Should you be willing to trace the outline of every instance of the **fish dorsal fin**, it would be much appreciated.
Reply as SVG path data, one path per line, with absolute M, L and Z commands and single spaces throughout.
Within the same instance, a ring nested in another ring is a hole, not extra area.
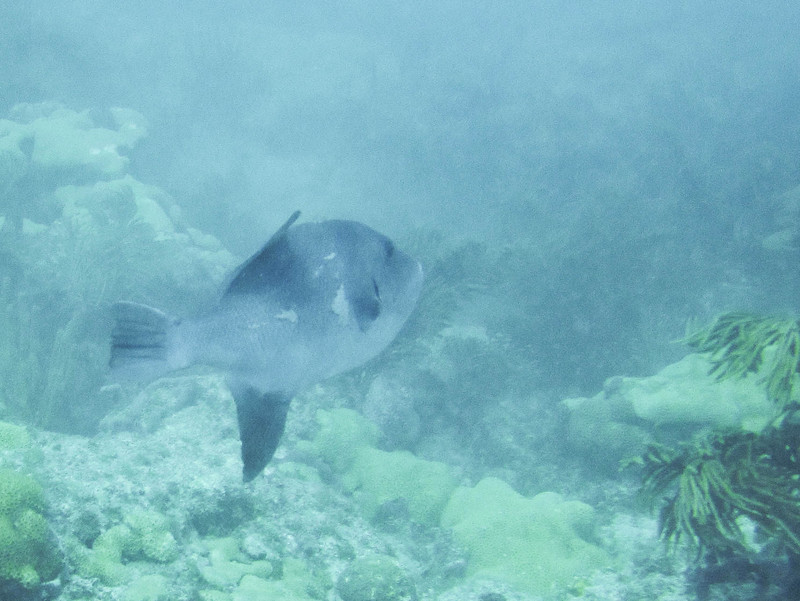
M 270 285 L 275 277 L 280 275 L 281 265 L 289 259 L 287 249 L 282 252 L 280 248 L 285 241 L 287 231 L 299 217 L 301 213 L 298 209 L 288 219 L 273 235 L 261 249 L 238 267 L 233 273 L 224 289 L 224 294 L 242 294 L 262 290 L 264 286 Z

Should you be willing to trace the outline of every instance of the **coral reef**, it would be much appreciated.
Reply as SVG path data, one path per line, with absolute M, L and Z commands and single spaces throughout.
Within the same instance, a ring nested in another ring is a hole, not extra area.
M 176 560 L 179 554 L 177 542 L 169 529 L 168 521 L 164 516 L 153 510 L 134 509 L 125 518 L 124 523 L 116 525 L 106 530 L 94 539 L 91 550 L 80 550 L 79 572 L 84 576 L 98 578 L 110 587 L 128 582 L 136 574 L 126 567 L 129 562 L 146 561 L 162 564 L 168 564 Z
M 592 507 L 577 501 L 566 501 L 556 493 L 541 493 L 529 499 L 520 495 L 499 478 L 485 478 L 474 487 L 457 487 L 451 468 L 441 463 L 419 459 L 406 451 L 381 451 L 373 446 L 377 440 L 377 433 L 371 423 L 354 411 L 343 409 L 317 412 L 318 430 L 312 440 L 300 445 L 307 453 L 315 455 L 327 463 L 369 518 L 377 522 L 400 510 L 395 505 L 401 501 L 409 518 L 418 523 L 429 526 L 438 524 L 453 531 L 455 538 L 468 549 L 467 575 L 475 577 L 489 577 L 504 581 L 533 594 L 539 594 L 552 588 L 565 586 L 575 577 L 610 564 L 609 556 L 596 544 L 594 530 L 596 525 Z
M 163 191 L 139 182 L 126 172 L 129 162 L 125 154 L 147 131 L 143 118 L 132 110 L 114 108 L 106 114 L 88 111 L 76 112 L 54 104 L 15 106 L 9 119 L 0 120 L 0 281 L 0 328 L 5 333 L 0 344 L 0 414 L 40 426 L 68 431 L 91 432 L 114 400 L 100 393 L 107 359 L 105 313 L 107 305 L 121 298 L 155 302 L 172 309 L 211 293 L 235 261 L 215 239 L 183 225 L 176 204 Z M 165 295 L 169 289 L 180 293 Z
M 550 492 L 541 493 L 531 498 L 523 497 L 501 480 L 489 477 L 482 480 L 473 488 L 461 487 L 456 490 L 444 510 L 441 520 L 442 526 L 453 529 L 456 539 L 468 548 L 470 553 L 467 574 L 472 577 L 484 578 L 489 577 L 510 583 L 532 594 L 543 594 L 559 586 L 566 586 L 575 578 L 610 565 L 611 559 L 596 543 L 594 530 L 596 526 L 593 509 L 585 503 L 565 500 L 558 494 Z
M 437 523 L 442 510 L 450 495 L 457 485 L 449 467 L 443 463 L 420 459 L 406 451 L 383 451 L 373 447 L 378 438 L 375 426 L 355 411 L 344 409 L 338 409 L 329 412 L 318 411 L 316 416 L 321 427 L 310 444 L 311 449 L 339 475 L 345 488 L 354 494 L 368 516 L 373 519 L 381 506 L 397 499 L 403 499 L 413 520 L 422 524 L 432 525 Z
M 519 599 L 565 589 L 575 596 L 587 589 L 594 570 L 612 564 L 593 533 L 598 520 L 590 506 L 548 491 L 564 474 L 547 460 L 557 409 L 543 410 L 537 396 L 542 364 L 532 362 L 541 331 L 528 328 L 546 309 L 524 303 L 510 316 L 508 298 L 529 289 L 509 287 L 503 277 L 531 264 L 513 254 L 536 254 L 536 250 L 513 248 L 494 253 L 474 243 L 451 246 L 435 234 L 417 233 L 428 280 L 418 315 L 389 351 L 364 369 L 314 388 L 296 399 L 284 443 L 263 479 L 241 486 L 233 402 L 220 376 L 192 373 L 165 379 L 133 392 L 125 386 L 101 386 L 105 362 L 106 306 L 122 296 L 177 312 L 213 290 L 234 261 L 216 240 L 183 224 L 179 209 L 167 194 L 132 177 L 125 153 L 145 132 L 141 117 L 122 110 L 77 113 L 58 106 L 32 105 L 16 108 L 0 128 L 0 324 L 0 417 L 26 423 L 28 428 L 0 422 L 0 450 L 34 442 L 38 473 L 46 482 L 53 509 L 47 518 L 59 533 L 74 571 L 62 597 L 75 600 L 178 601 L 307 600 L 340 597 L 348 601 L 416 598 Z M 608 406 L 605 434 L 619 442 L 617 454 L 626 454 L 649 441 L 637 411 L 665 424 L 673 414 L 632 382 L 624 421 Z M 550 321 L 550 339 L 561 337 L 559 317 Z M 675 423 L 692 421 L 680 407 Z M 361 405 L 371 422 L 348 408 Z M 746 405 L 742 419 L 759 419 Z M 19 522 L 34 533 L 34 519 Z M 550 481 L 531 477 L 549 471 Z M 61 435 L 55 429 L 91 436 Z
M 759 375 L 751 374 L 741 379 L 720 381 L 709 374 L 714 364 L 703 354 L 689 354 L 679 361 L 664 368 L 655 375 L 643 378 L 614 377 L 607 380 L 602 391 L 594 397 L 566 399 L 563 403 L 569 414 L 568 429 L 569 442 L 591 466 L 606 474 L 616 473 L 619 462 L 642 454 L 649 443 L 666 438 L 685 437 L 686 433 L 710 427 L 725 428 L 741 428 L 748 431 L 760 431 L 775 418 L 775 407 L 759 384 Z
M 44 515 L 45 503 L 42 487 L 32 478 L 13 469 L 0 467 L 0 584 L 0 588 L 9 587 L 9 581 L 18 583 L 25 589 L 35 589 L 43 582 L 55 579 L 61 572 L 63 565 L 63 559 Z

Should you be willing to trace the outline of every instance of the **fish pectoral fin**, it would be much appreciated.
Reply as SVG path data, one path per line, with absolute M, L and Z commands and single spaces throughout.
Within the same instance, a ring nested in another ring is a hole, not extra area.
M 370 286 L 366 286 L 361 290 L 354 294 L 350 300 L 350 304 L 353 315 L 357 322 L 361 331 L 366 332 L 375 320 L 379 317 L 382 308 L 377 286 L 373 280 Z
M 243 481 L 248 482 L 261 473 L 274 454 L 284 430 L 291 397 L 283 393 L 263 393 L 253 388 L 247 388 L 235 396 L 241 444 L 241 452 L 243 463 Z

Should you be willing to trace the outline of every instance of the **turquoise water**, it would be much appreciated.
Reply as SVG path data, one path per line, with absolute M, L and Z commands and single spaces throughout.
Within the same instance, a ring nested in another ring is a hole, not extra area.
M 641 456 L 655 440 L 669 446 L 723 432 L 768 433 L 777 409 L 758 376 L 719 382 L 708 376 L 710 363 L 676 340 L 727 310 L 797 316 L 800 197 L 795 33 L 800 12 L 785 4 L 722 5 L 687 2 L 655 8 L 617 1 L 590 5 L 510 2 L 484 6 L 460 3 L 249 3 L 236 6 L 34 2 L 0 9 L 7 31 L 0 43 L 0 428 L 0 599 L 172 601 L 454 599 L 786 599 L 797 595 L 792 534 L 770 532 L 766 520 L 736 514 L 744 548 L 696 547 L 685 537 L 673 548 L 659 540 L 658 509 L 641 503 Z M 150 382 L 114 382 L 107 371 L 113 304 L 121 299 L 157 306 L 170 315 L 190 317 L 212 308 L 235 266 L 256 251 L 296 208 L 304 221 L 351 219 L 373 226 L 422 263 L 426 281 L 416 309 L 392 345 L 369 363 L 296 392 L 276 456 L 258 478 L 243 485 L 236 408 L 222 372 L 198 365 Z

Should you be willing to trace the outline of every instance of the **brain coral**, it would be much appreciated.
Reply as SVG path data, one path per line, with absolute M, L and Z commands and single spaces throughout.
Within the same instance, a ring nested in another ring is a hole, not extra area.
M 38 483 L 30 477 L 8 468 L 0 468 L 0 580 L 15 581 L 29 589 L 37 587 L 40 582 L 54 579 L 60 572 L 62 565 L 62 559 L 57 545 L 42 514 L 45 504 L 42 490 Z
M 483 479 L 474 488 L 458 487 L 450 499 L 441 517 L 441 526 L 452 529 L 456 539 L 470 551 L 468 575 L 503 580 L 524 591 L 537 595 L 545 594 L 554 588 L 566 586 L 575 578 L 608 565 L 611 559 L 595 544 L 593 534 L 595 522 L 593 508 L 581 502 L 565 500 L 554 492 L 544 492 L 530 498 L 520 495 L 502 480 L 489 477 Z

